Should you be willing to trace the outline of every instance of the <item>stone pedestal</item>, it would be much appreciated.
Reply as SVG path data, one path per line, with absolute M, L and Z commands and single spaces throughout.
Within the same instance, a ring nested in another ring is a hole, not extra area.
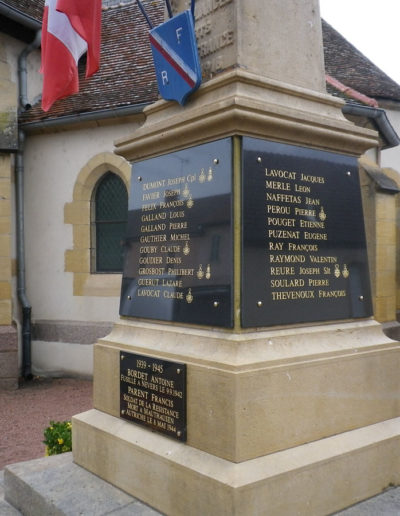
M 400 426 L 398 393 L 399 345 L 383 336 L 379 324 L 371 321 L 244 333 L 234 333 L 128 321 L 120 321 L 109 336 L 95 346 L 94 409 L 73 419 L 74 461 L 104 479 L 167 514 L 244 514 L 262 513 L 267 506 L 269 514 L 325 514 L 333 512 L 379 492 L 389 485 L 399 483 L 399 456 Z M 187 363 L 187 444 L 181 443 L 120 419 L 120 350 Z
M 174 323 L 122 317 L 108 336 L 95 345 L 94 380 L 94 410 L 73 418 L 74 462 L 168 515 L 226 515 L 283 514 L 328 514 L 365 498 L 400 480 L 398 445 L 400 437 L 399 374 L 400 346 L 383 335 L 380 325 L 370 318 L 356 320 L 242 329 L 239 314 L 241 303 L 240 269 L 234 265 L 234 325 L 228 329 Z M 209 2 L 197 1 L 199 48 L 210 49 L 214 40 L 221 43 L 220 26 L 212 25 L 224 11 L 227 29 L 234 32 L 212 55 L 220 58 L 220 73 L 203 84 L 185 108 L 162 100 L 147 108 L 144 127 L 115 144 L 117 153 L 134 162 L 230 136 L 245 136 L 356 156 L 376 144 L 376 134 L 347 122 L 341 112 L 342 101 L 323 93 L 322 51 L 317 2 L 239 1 Z M 120 418 L 120 352 L 137 354 L 187 365 L 187 443 L 182 443 Z M 260 42 L 261 32 L 271 42 L 261 51 L 248 51 Z M 240 260 L 240 250 L 234 249 L 235 264 Z M 202 39 L 210 30 L 207 45 L 202 46 Z M 211 76 L 203 64 L 204 77 Z M 237 232 L 239 219 L 233 221 Z

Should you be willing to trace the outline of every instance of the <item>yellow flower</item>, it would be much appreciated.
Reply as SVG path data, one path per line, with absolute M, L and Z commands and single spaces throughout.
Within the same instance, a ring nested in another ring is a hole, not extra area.
M 61 438 L 58 439 L 58 444 L 61 445 L 64 443 L 64 440 Z

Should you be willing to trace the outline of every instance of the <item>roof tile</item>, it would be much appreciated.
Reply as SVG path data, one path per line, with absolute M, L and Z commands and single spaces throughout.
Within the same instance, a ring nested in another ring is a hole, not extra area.
M 39 103 L 21 116 L 23 122 L 47 120 L 77 113 L 91 112 L 150 102 L 159 98 L 148 36 L 148 27 L 138 7 L 136 2 L 122 2 L 117 6 L 105 8 L 102 13 L 102 38 L 100 71 L 87 80 L 84 76 L 84 61 L 80 62 L 80 93 L 57 101 L 47 113 L 42 111 Z M 400 101 L 400 86 L 376 66 L 326 22 L 322 21 L 325 64 L 326 73 L 333 77 L 348 87 L 376 99 L 388 99 Z M 41 20 L 44 0 L 0 0 L 1 2 Z M 155 26 L 164 20 L 164 0 L 142 0 L 148 14 Z M 328 84 L 328 91 L 335 93 Z

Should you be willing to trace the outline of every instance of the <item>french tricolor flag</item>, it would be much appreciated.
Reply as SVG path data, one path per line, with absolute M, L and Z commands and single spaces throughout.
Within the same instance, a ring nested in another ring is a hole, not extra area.
M 86 77 L 91 76 L 99 69 L 101 23 L 101 0 L 46 0 L 43 19 L 42 32 L 42 53 L 41 72 L 43 76 L 42 109 L 47 112 L 56 100 L 75 93 L 79 92 L 78 61 L 82 55 L 87 51 L 87 58 Z

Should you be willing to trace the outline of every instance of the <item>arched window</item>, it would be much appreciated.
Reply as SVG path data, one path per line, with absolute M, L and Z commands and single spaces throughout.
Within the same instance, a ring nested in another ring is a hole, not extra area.
M 116 272 L 121 273 L 123 265 L 123 243 L 125 236 L 127 222 L 128 206 L 128 197 L 127 190 L 123 181 L 115 174 L 111 172 L 107 172 L 100 179 L 95 187 L 92 208 L 92 272 L 101 273 L 107 273 Z

